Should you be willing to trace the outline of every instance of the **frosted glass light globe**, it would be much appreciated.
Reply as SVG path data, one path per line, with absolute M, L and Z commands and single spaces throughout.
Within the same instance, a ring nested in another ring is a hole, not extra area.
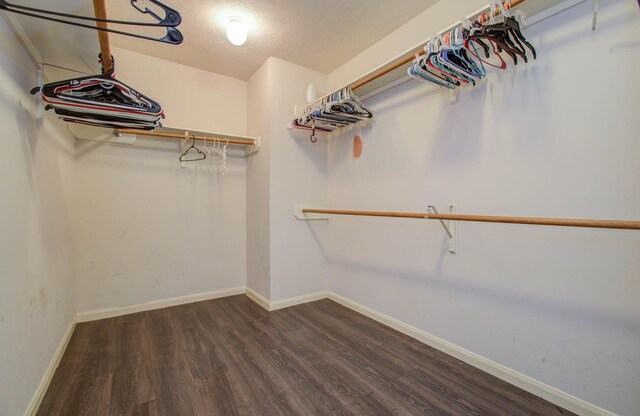
M 226 32 L 227 37 L 229 41 L 233 44 L 237 46 L 243 45 L 247 39 L 247 32 L 244 21 L 238 17 L 229 17 Z

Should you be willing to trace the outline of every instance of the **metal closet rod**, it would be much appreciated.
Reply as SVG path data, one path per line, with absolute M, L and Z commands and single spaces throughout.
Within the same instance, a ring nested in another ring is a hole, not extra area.
M 406 212 L 386 212 L 313 209 L 302 209 L 302 213 L 308 213 L 338 215 L 364 216 L 383 217 L 445 220 L 480 222 L 520 224 L 534 225 L 559 226 L 593 228 L 640 230 L 640 221 L 599 220 L 581 219 L 569 219 L 547 218 L 495 216 L 463 215 L 451 214 L 414 213 Z
M 113 130 L 117 134 L 124 134 L 137 135 L 167 138 L 181 140 L 189 139 L 214 141 L 215 140 L 222 141 L 226 143 L 231 144 L 254 146 L 256 145 L 256 141 L 252 139 L 231 139 L 214 137 L 190 135 L 183 135 L 171 133 L 153 132 L 141 130 L 124 129 Z
M 409 54 L 392 65 L 372 74 L 361 80 L 351 84 L 351 89 L 355 90 L 377 79 L 398 68 L 411 62 L 415 59 L 415 54 Z M 474 17 L 474 19 L 481 19 L 484 15 L 487 20 L 491 18 L 490 12 L 483 12 Z M 511 0 L 511 7 L 517 6 L 526 0 Z M 443 32 L 447 32 L 459 25 L 455 25 L 447 29 Z M 417 55 L 424 55 L 424 50 L 420 50 Z M 493 16 L 497 16 L 500 12 L 500 10 L 496 10 Z

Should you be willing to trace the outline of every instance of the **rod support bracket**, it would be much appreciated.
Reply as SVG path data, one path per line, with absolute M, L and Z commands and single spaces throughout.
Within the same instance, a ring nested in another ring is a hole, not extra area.
M 253 155 L 259 151 L 261 147 L 261 137 L 259 136 L 254 139 L 254 144 L 246 149 L 245 152 L 245 156 Z
M 449 238 L 449 242 L 448 249 L 451 254 L 456 254 L 456 226 L 455 221 L 448 220 L 446 221 L 439 219 L 440 222 L 443 227 Z M 427 212 L 438 215 L 439 213 L 436 207 L 432 205 L 427 207 Z M 449 214 L 456 215 L 456 209 L 455 205 L 449 205 Z M 425 218 L 429 219 L 428 214 Z

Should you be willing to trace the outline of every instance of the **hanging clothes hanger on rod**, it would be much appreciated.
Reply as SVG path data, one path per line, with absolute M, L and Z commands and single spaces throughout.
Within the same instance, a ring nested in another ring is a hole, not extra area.
M 105 74 L 103 66 L 103 75 L 94 75 L 50 83 L 31 90 L 32 96 L 40 92 L 45 105 L 45 110 L 53 109 L 58 116 L 63 121 L 117 129 L 126 128 L 152 130 L 160 126 L 160 120 L 165 117 L 161 105 L 116 79 L 114 69 Z
M 310 139 L 314 144 L 316 140 L 315 131 L 331 132 L 339 128 L 359 123 L 371 119 L 373 115 L 360 101 L 358 97 L 353 93 L 351 87 L 346 87 L 325 97 L 321 100 L 305 107 L 303 111 L 304 115 L 291 123 L 289 127 L 298 129 L 311 130 L 312 134 Z
M 225 177 L 228 171 L 227 164 L 227 147 L 229 143 L 229 139 L 213 138 L 214 144 L 213 150 L 215 154 L 215 158 L 213 161 L 217 163 L 221 163 L 222 167 L 222 173 Z M 224 144 L 222 144 L 222 140 L 225 140 Z
M 188 148 L 185 151 L 179 158 L 179 162 L 191 162 L 203 160 L 207 158 L 206 154 L 199 149 L 195 146 L 196 140 L 196 136 L 192 136 L 192 145 Z M 189 155 L 190 150 L 195 148 L 196 153 L 192 159 Z
M 507 63 L 502 55 L 509 55 L 516 64 L 519 58 L 528 62 L 530 53 L 536 60 L 537 53 L 534 47 L 526 39 L 522 33 L 521 28 L 524 23 L 523 13 L 520 9 L 514 13 L 510 9 L 523 3 L 527 0 L 507 0 L 504 5 L 501 0 L 492 0 L 489 6 L 463 20 L 445 31 L 446 39 L 441 34 L 426 40 L 424 50 L 417 51 L 417 55 L 401 56 L 362 77 L 348 86 L 305 107 L 302 117 L 298 117 L 288 124 L 289 128 L 301 129 L 312 131 L 311 141 L 316 142 L 315 132 L 331 132 L 351 124 L 342 120 L 327 119 L 321 110 L 329 98 L 348 88 L 351 93 L 393 72 L 407 64 L 412 64 L 406 71 L 410 77 L 435 86 L 452 90 L 462 85 L 473 84 L 486 76 L 488 67 L 493 67 L 503 70 L 507 68 Z M 394 75 L 394 80 L 387 84 L 397 85 L 401 77 Z M 372 90 L 364 91 L 365 97 L 370 96 Z
M 148 40 L 177 45 L 181 43 L 184 39 L 182 34 L 176 27 L 180 25 L 182 21 L 180 13 L 176 10 L 168 6 L 157 0 L 147 0 L 160 8 L 164 14 L 164 18 L 147 7 L 142 8 L 137 4 L 139 0 L 130 0 L 131 6 L 143 14 L 147 14 L 153 17 L 157 22 L 130 21 L 106 19 L 85 16 L 81 16 L 49 10 L 40 9 L 11 3 L 5 0 L 0 0 L 0 10 L 64 24 L 123 35 Z M 131 26 L 154 27 L 164 27 L 167 31 L 166 35 L 160 38 L 156 38 L 144 35 L 82 23 L 73 20 Z
M 531 43 L 526 40 L 521 30 L 521 26 L 515 15 L 508 11 L 511 7 L 508 0 L 505 6 L 501 0 L 492 0 L 490 5 L 491 11 L 488 23 L 484 14 L 482 14 L 480 20 L 475 22 L 472 29 L 466 32 L 469 39 L 479 40 L 484 39 L 492 45 L 494 54 L 498 55 L 503 52 L 510 56 L 516 66 L 518 62 L 518 57 L 522 58 L 525 62 L 529 61 L 527 48 L 535 60 L 537 57 L 537 52 Z M 485 44 L 481 43 L 485 51 L 485 56 L 488 57 L 489 49 Z
M 538 54 L 522 33 L 520 23 L 516 17 L 522 18 L 522 14 L 512 14 L 510 0 L 503 4 L 502 0 L 491 0 L 488 14 L 482 13 L 473 23 L 467 19 L 462 19 L 459 25 L 442 35 L 434 34 L 424 47 L 424 53 L 421 57 L 417 54 L 412 66 L 407 69 L 408 75 L 414 79 L 440 87 L 452 89 L 464 85 L 474 85 L 487 74 L 485 64 L 502 70 L 507 69 L 507 64 L 502 56 L 503 52 L 512 58 L 514 65 L 518 64 L 518 57 L 529 62 L 529 53 L 535 60 Z M 477 44 L 484 53 L 479 53 Z M 490 59 L 493 54 L 498 60 Z

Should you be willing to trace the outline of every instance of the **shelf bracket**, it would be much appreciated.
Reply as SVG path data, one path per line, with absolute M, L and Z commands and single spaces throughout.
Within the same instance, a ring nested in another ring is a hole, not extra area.
M 260 150 L 261 144 L 261 139 L 259 136 L 254 139 L 254 145 L 250 147 L 245 150 L 245 156 L 248 156 L 256 153 Z
M 455 221 L 447 220 L 446 222 L 440 219 L 439 220 L 443 227 L 449 238 L 449 251 L 452 255 L 456 253 L 456 228 Z M 436 207 L 430 204 L 427 209 L 428 213 L 439 214 L 439 213 Z M 456 208 L 454 205 L 450 205 L 449 210 L 449 214 L 456 214 Z M 427 215 L 426 217 L 428 220 L 429 218 Z

